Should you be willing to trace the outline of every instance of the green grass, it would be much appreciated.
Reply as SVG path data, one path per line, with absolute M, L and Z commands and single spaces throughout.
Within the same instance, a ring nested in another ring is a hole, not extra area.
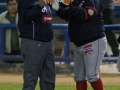
M 0 84 L 0 90 L 22 90 L 22 84 Z M 55 90 L 76 90 L 74 85 L 56 85 L 56 86 Z M 104 86 L 104 90 L 120 90 L 120 86 Z M 36 89 L 37 90 L 39 90 L 39 86 L 37 84 Z M 88 90 L 93 90 L 89 85 Z

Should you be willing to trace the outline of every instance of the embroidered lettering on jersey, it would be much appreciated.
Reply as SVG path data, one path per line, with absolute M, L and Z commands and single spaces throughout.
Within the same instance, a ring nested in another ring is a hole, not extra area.
M 84 54 L 87 55 L 89 53 L 87 52 L 92 52 L 93 50 L 93 48 L 91 44 L 90 45 L 86 45 L 84 48 Z
M 42 12 L 47 12 L 47 9 L 45 5 L 42 9 Z
M 88 13 L 91 17 L 94 13 L 94 10 L 90 9 L 88 9 Z
M 52 16 L 50 15 L 43 15 L 42 18 L 42 23 L 51 23 L 52 21 Z

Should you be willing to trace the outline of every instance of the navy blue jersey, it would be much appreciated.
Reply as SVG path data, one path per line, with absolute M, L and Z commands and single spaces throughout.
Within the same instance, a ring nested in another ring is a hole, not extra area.
M 53 38 L 52 23 L 52 17 L 50 7 L 47 5 L 42 8 L 37 4 L 39 3 L 35 1 L 37 0 L 28 0 L 30 1 L 24 0 L 20 0 L 18 4 L 18 12 L 19 16 L 18 23 L 18 28 L 20 32 L 20 37 L 23 38 L 28 38 L 41 41 L 47 42 L 52 40 Z
M 102 5 L 100 1 L 100 0 L 78 0 L 78 2 L 74 5 L 72 6 L 76 7 L 68 10 L 67 10 L 63 8 L 58 8 L 60 9 L 56 12 L 59 17 L 69 22 L 68 25 L 68 29 L 70 40 L 72 43 L 73 41 L 76 46 L 80 46 L 96 40 L 100 38 L 105 36 L 103 19 L 102 10 Z M 84 3 L 82 2 L 84 1 Z

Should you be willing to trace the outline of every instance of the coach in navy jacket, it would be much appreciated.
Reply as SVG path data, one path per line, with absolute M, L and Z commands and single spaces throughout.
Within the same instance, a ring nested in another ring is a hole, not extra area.
M 40 90 L 54 90 L 55 84 L 55 66 L 54 55 L 52 47 L 52 42 L 51 40 L 53 39 L 52 22 L 52 17 L 50 8 L 46 3 L 44 0 L 38 0 L 38 2 L 35 1 L 37 0 L 20 0 L 18 4 L 18 12 L 19 16 L 18 23 L 18 27 L 20 32 L 21 42 L 21 55 L 23 56 L 24 68 L 24 80 L 23 89 L 21 90 L 35 90 L 35 87 L 39 77 L 40 79 Z

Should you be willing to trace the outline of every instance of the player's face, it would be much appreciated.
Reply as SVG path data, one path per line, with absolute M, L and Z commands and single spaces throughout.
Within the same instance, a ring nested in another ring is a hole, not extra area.
M 12 0 L 14 1 L 9 1 L 7 5 L 8 11 L 11 13 L 16 13 L 17 11 L 17 4 L 16 0 Z

